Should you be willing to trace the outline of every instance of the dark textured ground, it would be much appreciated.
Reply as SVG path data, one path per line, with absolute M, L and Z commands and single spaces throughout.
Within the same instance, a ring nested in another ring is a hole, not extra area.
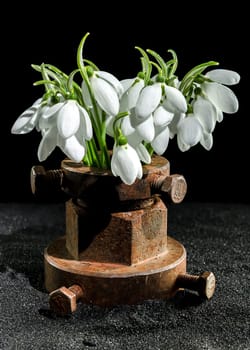
M 208 270 L 215 272 L 217 280 L 217 288 L 214 296 L 209 302 L 203 302 L 193 293 L 180 293 L 172 301 L 148 301 L 135 306 L 121 306 L 110 309 L 81 305 L 75 314 L 65 318 L 56 317 L 48 310 L 48 297 L 43 286 L 43 249 L 54 238 L 64 233 L 64 207 L 60 204 L 0 204 L 0 349 L 42 349 L 46 350 L 59 349 L 96 349 L 100 350 L 111 349 L 180 350 L 225 349 L 242 350 L 250 349 L 250 205 L 187 203 L 176 206 L 172 206 L 169 211 L 169 234 L 184 244 L 188 254 L 188 271 L 192 273 Z

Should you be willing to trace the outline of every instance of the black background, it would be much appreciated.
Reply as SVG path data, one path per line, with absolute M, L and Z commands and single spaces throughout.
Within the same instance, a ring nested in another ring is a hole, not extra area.
M 91 33 L 86 43 L 84 56 L 92 60 L 103 70 L 109 71 L 121 79 L 135 76 L 140 68 L 139 54 L 133 47 L 137 45 L 155 50 L 167 59 L 167 48 L 175 49 L 179 59 L 179 66 L 177 74 L 180 78 L 194 65 L 210 60 L 220 61 L 220 68 L 236 70 L 242 77 L 240 84 L 232 87 L 239 100 L 240 108 L 237 114 L 224 116 L 224 121 L 216 126 L 214 134 L 214 145 L 211 151 L 207 152 L 199 145 L 184 153 L 178 150 L 175 140 L 172 140 L 165 155 L 170 160 L 172 172 L 183 174 L 188 182 L 188 190 L 187 201 L 249 202 L 250 192 L 250 176 L 248 168 L 249 158 L 249 115 L 248 106 L 249 94 L 248 23 L 245 17 L 247 10 L 238 4 L 220 10 L 217 3 L 202 4 L 201 3 L 171 4 L 166 2 L 136 3 L 139 8 L 135 10 L 135 2 L 96 3 L 72 2 L 64 6 L 56 1 L 51 4 L 36 2 L 30 5 L 23 3 L 19 5 L 7 5 L 1 16 L 7 23 L 1 25 L 1 137 L 0 141 L 1 153 L 1 182 L 0 201 L 32 201 L 33 197 L 30 190 L 29 175 L 31 166 L 39 163 L 36 154 L 41 135 L 35 131 L 25 135 L 11 135 L 10 128 L 19 115 L 35 101 L 43 92 L 42 87 L 33 87 L 32 83 L 40 78 L 39 74 L 31 69 L 30 63 L 40 64 L 44 62 L 56 65 L 67 73 L 76 68 L 76 49 L 83 35 L 87 32 Z M 47 168 L 57 167 L 65 156 L 57 149 L 43 164 Z

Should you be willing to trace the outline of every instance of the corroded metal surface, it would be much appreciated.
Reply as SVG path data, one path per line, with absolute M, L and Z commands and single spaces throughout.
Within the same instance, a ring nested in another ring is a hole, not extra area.
M 151 205 L 143 209 L 111 213 L 104 213 L 88 212 L 79 214 L 75 205 L 70 201 L 66 203 L 66 246 L 72 257 L 81 260 L 88 260 L 95 261 L 97 257 L 99 262 L 106 262 L 121 263 L 129 265 L 144 261 L 165 252 L 167 248 L 167 210 L 164 204 L 160 198 L 155 195 Z
M 103 263 L 99 262 L 97 257 L 96 261 L 77 261 L 70 256 L 65 247 L 65 237 L 61 237 L 50 245 L 45 251 L 45 285 L 48 291 L 50 292 L 59 288 L 63 285 L 67 287 L 76 284 L 83 287 L 84 291 L 82 301 L 86 303 L 95 304 L 105 306 L 120 304 L 130 304 L 137 303 L 145 299 L 162 298 L 168 298 L 174 295 L 178 289 L 176 282 L 178 275 L 186 273 L 186 254 L 185 249 L 179 242 L 169 237 L 168 240 L 168 250 L 146 261 L 128 266 L 128 265 L 113 263 Z
M 62 170 L 64 175 L 62 185 L 64 191 L 74 198 L 82 198 L 86 200 L 87 197 L 98 197 L 99 201 L 105 200 L 111 206 L 115 207 L 119 201 L 123 201 L 136 200 L 148 198 L 151 196 L 151 188 L 156 182 L 163 181 L 170 173 L 170 168 L 168 160 L 163 157 L 158 156 L 156 157 L 152 157 L 152 163 L 148 165 L 143 165 L 143 178 L 140 180 L 137 179 L 134 184 L 130 185 L 124 184 L 121 179 L 112 175 L 111 171 L 94 168 L 80 165 L 70 160 L 63 160 L 61 164 Z

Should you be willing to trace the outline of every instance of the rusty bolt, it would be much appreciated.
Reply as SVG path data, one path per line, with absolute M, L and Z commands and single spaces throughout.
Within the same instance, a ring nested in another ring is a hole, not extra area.
M 63 176 L 63 171 L 60 169 L 52 170 L 48 170 L 46 171 L 43 166 L 33 166 L 31 169 L 30 177 L 31 189 L 33 194 L 40 197 L 40 196 L 43 197 L 48 193 L 48 189 L 53 191 L 54 193 L 59 192 L 61 191 L 61 187 Z
M 68 288 L 64 287 L 64 286 L 50 293 L 49 298 L 49 302 L 51 310 L 53 310 L 56 314 L 60 316 L 64 316 L 76 311 L 77 305 L 77 301 L 82 298 L 84 294 L 83 290 L 81 286 L 74 284 L 76 285 L 73 285 Z
M 176 281 L 176 284 L 178 288 L 184 288 L 192 290 L 197 291 L 202 298 L 209 299 L 213 296 L 215 289 L 216 280 L 214 274 L 211 272 L 206 271 L 206 272 L 201 273 L 199 276 L 187 274 L 179 274 Z
M 173 203 L 178 203 L 182 202 L 186 194 L 187 190 L 187 184 L 185 179 L 182 175 L 176 174 L 172 174 L 174 175 L 168 176 L 163 180 L 163 181 L 160 186 L 160 191 L 164 193 L 168 193 Z

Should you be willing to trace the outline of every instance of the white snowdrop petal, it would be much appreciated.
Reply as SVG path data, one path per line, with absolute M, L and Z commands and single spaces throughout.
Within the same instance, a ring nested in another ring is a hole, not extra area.
M 185 113 L 175 113 L 172 120 L 168 126 L 170 131 L 170 138 L 173 138 L 177 133 L 178 127 L 180 123 L 185 117 Z
M 83 100 L 85 104 L 88 108 L 92 108 L 93 107 L 91 99 L 89 92 L 89 91 L 86 84 L 84 80 L 83 80 L 81 85 L 82 93 Z
M 38 150 L 38 157 L 39 161 L 43 161 L 52 153 L 55 148 L 57 144 L 57 131 L 55 127 L 50 129 L 49 129 L 43 133 L 43 137 L 39 145 Z
M 68 138 L 62 138 L 59 134 L 58 140 L 58 144 L 61 149 L 66 155 L 68 157 L 72 160 L 78 163 L 81 162 L 84 157 L 85 153 L 85 148 L 78 140 L 75 135 L 72 136 Z
M 196 101 L 194 102 L 193 107 L 193 112 L 195 116 L 199 121 L 204 129 L 207 133 L 211 133 L 214 129 L 216 122 L 217 116 L 217 112 L 215 106 L 208 100 L 202 97 L 198 97 Z
M 110 137 L 114 137 L 113 123 L 115 118 L 114 116 L 107 116 L 105 120 L 106 130 L 107 135 L 112 136 Z
M 136 130 L 138 133 L 146 142 L 150 142 L 154 139 L 155 133 L 154 123 L 152 115 L 136 126 Z
M 223 85 L 216 83 L 208 83 L 204 82 L 201 86 L 207 95 L 207 96 L 218 109 L 221 109 L 221 111 L 229 114 L 236 113 L 238 110 L 238 100 L 236 96 L 231 89 Z
M 223 121 L 224 115 L 223 117 L 223 113 L 220 109 L 216 109 L 217 113 L 217 120 L 219 123 Z
M 92 124 L 89 115 L 86 110 L 82 106 L 78 105 L 78 109 L 80 113 L 80 125 L 82 125 L 84 138 L 87 140 L 89 140 L 93 137 L 93 133 Z
M 218 83 L 219 83 L 227 85 L 234 85 L 239 83 L 240 79 L 240 75 L 236 72 L 231 70 L 221 69 L 215 69 L 206 73 L 206 77 Z
M 80 113 L 78 107 L 79 106 L 76 101 L 73 100 L 69 100 L 65 102 L 63 107 L 59 110 L 57 117 L 57 126 L 59 134 L 64 138 L 68 138 L 75 134 L 78 129 L 80 125 Z
M 146 164 L 150 164 L 151 162 L 151 157 L 148 151 L 145 146 L 141 143 L 139 143 L 135 149 L 138 155 L 140 160 Z
M 135 80 L 135 78 L 130 78 L 132 79 L 125 79 L 120 81 L 120 82 L 123 87 L 123 93 L 124 93 L 131 87 Z
M 144 81 L 141 79 L 137 79 L 135 83 L 130 87 L 127 93 L 128 107 L 130 109 L 135 107 L 137 103 L 140 93 L 144 86 Z
M 52 127 L 56 125 L 57 123 L 57 121 L 56 116 L 54 116 L 50 118 L 45 118 L 44 120 L 43 115 L 41 115 L 41 117 L 39 119 L 38 124 L 39 130 L 47 129 Z
M 202 135 L 202 129 L 201 125 L 197 119 L 192 115 L 191 115 L 181 121 L 178 128 L 178 134 L 183 143 L 190 146 L 191 147 L 195 145 L 199 142 L 200 142 Z
M 141 179 L 143 175 L 143 169 L 141 163 L 138 164 L 137 172 L 137 176 L 135 176 L 139 179 Z
M 120 147 L 117 147 L 117 155 L 116 157 L 112 157 L 111 164 L 111 168 L 112 172 L 118 176 L 120 176 L 122 180 L 125 184 L 131 184 L 135 181 L 137 173 L 137 168 L 135 168 L 132 164 L 132 168 L 131 165 L 131 161 L 128 161 L 126 154 L 121 150 L 120 151 Z
M 122 133 L 126 136 L 130 135 L 130 134 L 134 133 L 135 129 L 132 127 L 130 119 L 130 116 L 129 115 L 122 118 L 121 127 Z
M 38 113 L 42 99 L 40 98 L 34 102 L 33 105 L 23 112 L 17 119 L 13 125 L 11 129 L 11 133 L 14 134 L 24 134 L 28 133 L 33 130 L 36 124 L 39 117 Z
M 44 119 L 52 117 L 59 112 L 62 107 L 64 106 L 65 102 L 60 102 L 50 106 L 46 106 L 46 108 L 42 108 L 40 112 L 43 118 Z
M 26 114 L 22 114 L 14 123 L 11 129 L 11 133 L 14 134 L 24 134 L 28 133 L 34 129 L 34 125 L 35 124 L 31 123 L 31 119 L 34 113 L 24 113 Z
M 184 143 L 179 134 L 177 134 L 177 142 L 179 149 L 183 152 L 188 151 L 190 149 L 190 145 Z
M 159 126 L 168 125 L 172 120 L 175 114 L 168 111 L 161 106 L 160 106 L 154 111 L 153 116 L 155 126 Z
M 94 75 L 91 79 L 91 82 L 94 93 L 96 100 L 99 105 L 108 115 L 112 115 L 114 116 L 118 114 L 119 110 L 119 101 L 118 96 L 114 88 L 107 82 L 104 79 L 98 78 Z
M 113 155 L 111 161 L 111 169 L 112 173 L 116 176 L 120 176 L 121 180 L 126 184 L 131 185 L 135 181 L 138 176 L 139 179 L 142 175 L 142 169 L 139 169 L 142 167 L 138 156 L 136 152 L 130 145 L 127 144 L 122 146 L 115 146 L 113 150 Z
M 96 73 L 99 77 L 103 79 L 113 86 L 117 93 L 119 98 L 121 97 L 124 91 L 123 87 L 119 80 L 113 75 L 108 72 L 102 71 L 97 71 Z
M 137 148 L 139 144 L 143 141 L 143 138 L 139 134 L 135 128 L 134 131 L 134 132 L 126 136 L 127 139 L 129 144 L 130 145 L 135 149 Z
M 135 108 L 135 112 L 138 118 L 143 119 L 145 119 L 156 109 L 160 102 L 162 94 L 161 83 L 155 83 L 155 84 L 147 86 L 142 89 L 136 105 Z
M 163 104 L 164 108 L 170 112 L 175 113 L 185 113 L 187 110 L 187 105 L 186 100 L 184 96 L 181 92 L 181 91 L 174 87 L 173 87 L 166 85 L 165 86 L 165 91 L 166 97 L 163 102 Z
M 160 129 L 159 132 L 156 128 L 156 135 L 154 139 L 151 143 L 151 145 L 156 153 L 159 155 L 162 155 L 166 150 L 168 146 L 169 140 L 169 128 L 167 127 L 163 128 L 165 129 Z
M 132 85 L 123 95 L 120 102 L 120 110 L 121 112 L 126 111 L 128 111 L 136 106 L 140 93 L 144 86 L 144 82 L 143 80 L 138 78 L 139 79 L 135 79 L 133 84 Z
M 202 137 L 201 138 L 200 143 L 205 149 L 209 151 L 212 148 L 213 144 L 213 138 L 212 133 L 203 133 Z

